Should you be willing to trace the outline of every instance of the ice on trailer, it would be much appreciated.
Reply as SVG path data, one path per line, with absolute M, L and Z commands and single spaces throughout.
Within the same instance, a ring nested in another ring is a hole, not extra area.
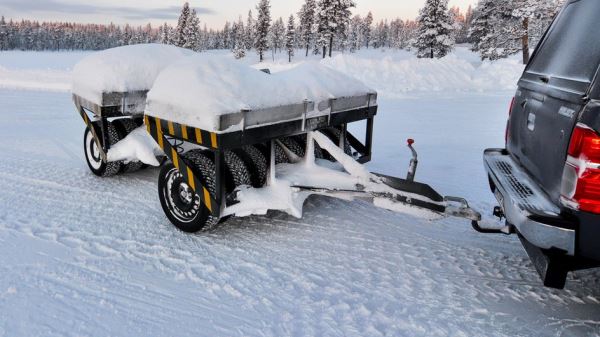
M 158 77 L 148 95 L 146 114 L 209 131 L 224 132 L 236 131 L 245 128 L 301 118 L 306 113 L 327 113 L 332 110 L 344 111 L 376 104 L 375 91 L 356 79 L 315 62 L 307 62 L 291 69 L 272 74 L 268 74 L 232 59 L 203 54 L 199 54 L 183 59 L 165 69 Z M 335 98 L 337 106 L 332 107 L 330 101 Z
M 168 66 L 184 57 L 196 54 L 192 51 L 174 46 L 159 44 L 139 44 L 109 49 L 92 54 L 84 58 L 74 67 L 72 83 L 72 93 L 100 106 L 105 106 L 103 99 L 107 93 L 123 93 L 150 90 L 160 72 Z

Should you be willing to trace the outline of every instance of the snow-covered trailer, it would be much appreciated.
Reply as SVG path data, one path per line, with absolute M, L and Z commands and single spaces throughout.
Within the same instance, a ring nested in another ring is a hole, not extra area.
M 471 220 L 475 226 L 481 217 L 463 198 L 443 197 L 429 186 L 413 181 L 417 160 L 411 140 L 408 144 L 414 155 L 406 180 L 368 172 L 362 164 L 371 160 L 374 121 L 378 106 L 376 93 L 355 80 L 315 63 L 309 63 L 272 75 L 221 57 L 194 54 L 161 69 L 146 90 L 112 91 L 96 94 L 99 100 L 90 101 L 74 87 L 74 101 L 88 127 L 84 141 L 86 157 L 93 172 L 99 175 L 111 175 L 136 161 L 111 163 L 109 150 L 137 125 L 142 125 L 168 159 L 162 166 L 158 183 L 159 197 L 163 210 L 171 222 L 183 231 L 194 232 L 208 228 L 229 217 L 265 213 L 269 210 L 281 210 L 298 217 L 302 215 L 302 206 L 308 195 L 317 194 L 350 200 L 359 199 L 370 201 L 377 207 L 429 216 L 457 216 Z M 357 137 L 348 131 L 348 123 L 364 122 L 364 137 Z M 125 134 L 118 134 L 117 122 L 131 125 Z

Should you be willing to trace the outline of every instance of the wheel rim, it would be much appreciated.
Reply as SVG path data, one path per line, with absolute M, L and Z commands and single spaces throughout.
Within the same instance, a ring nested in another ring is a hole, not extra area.
M 90 165 L 93 168 L 97 170 L 101 168 L 102 161 L 98 147 L 92 136 L 91 131 L 88 130 L 86 133 L 86 156 Z
M 178 221 L 186 223 L 193 222 L 201 211 L 201 205 L 199 196 L 185 183 L 182 176 L 177 169 L 174 168 L 167 173 L 166 178 L 166 182 L 163 192 L 164 199 L 167 203 L 168 208 L 170 212 Z

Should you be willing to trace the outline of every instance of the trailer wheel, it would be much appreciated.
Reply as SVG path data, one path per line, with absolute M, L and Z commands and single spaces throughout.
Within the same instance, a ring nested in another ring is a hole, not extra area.
M 251 182 L 253 187 L 259 188 L 265 185 L 267 177 L 268 165 L 267 159 L 261 151 L 257 147 L 253 146 L 246 146 L 241 149 L 235 150 L 234 149 L 234 153 L 238 155 L 244 162 L 249 170 Z
M 109 177 L 118 174 L 121 169 L 122 162 L 114 162 L 104 163 L 101 157 L 99 149 L 93 137 L 91 130 L 87 126 L 84 133 L 83 145 L 86 161 L 92 173 L 100 177 Z M 108 122 L 107 124 L 108 138 L 109 144 L 112 145 L 116 144 L 119 140 L 118 132 L 112 123 Z M 100 133 L 98 128 L 97 133 L 98 135 Z
M 279 139 L 280 142 L 292 152 L 299 157 L 304 157 L 305 153 L 305 147 L 293 137 L 284 137 Z
M 320 159 L 324 158 L 324 156 L 322 148 L 315 142 L 314 143 L 314 152 L 315 158 Z M 304 148 L 306 148 L 307 137 L 306 134 L 304 134 L 295 136 L 294 137 L 298 143 L 299 142 L 303 147 Z
M 242 159 L 236 154 L 232 151 L 224 151 L 224 160 L 226 168 L 225 176 L 226 190 L 228 194 L 234 191 L 238 187 L 245 185 L 252 186 L 252 182 L 248 168 Z
M 119 138 L 123 139 L 129 135 L 133 131 L 138 127 L 137 123 L 133 119 L 127 118 L 122 119 L 114 120 L 114 124 L 119 134 Z M 134 172 L 139 170 L 143 168 L 144 164 L 139 161 L 133 161 L 122 165 L 121 172 L 128 173 Z
M 340 129 L 335 127 L 331 127 L 320 131 L 324 134 L 333 142 L 337 145 L 340 143 L 340 139 L 342 133 Z M 352 155 L 352 151 L 351 146 L 347 138 L 344 141 L 344 153 L 350 156 Z M 335 161 L 335 158 L 328 153 L 324 149 L 324 158 L 331 161 Z
M 218 223 L 219 219 L 211 215 L 210 211 L 202 202 L 198 194 L 193 191 L 188 184 L 184 181 L 183 177 L 170 161 L 163 166 L 160 172 L 158 184 L 159 198 L 164 212 L 169 220 L 179 229 L 188 233 L 193 233 L 203 230 L 209 229 Z M 197 178 L 213 197 L 215 196 L 215 167 L 213 161 L 202 153 L 199 149 L 187 152 L 183 157 L 192 165 Z

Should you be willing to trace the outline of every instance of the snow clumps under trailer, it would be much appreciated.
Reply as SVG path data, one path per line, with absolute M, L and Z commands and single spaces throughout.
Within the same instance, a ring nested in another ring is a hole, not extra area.
M 413 181 L 417 163 L 416 153 L 409 142 L 413 155 L 407 180 L 368 172 L 362 164 L 371 160 L 374 117 L 377 112 L 377 94 L 358 81 L 315 62 L 307 62 L 275 74 L 253 68 L 226 57 L 195 53 L 171 46 L 149 44 L 114 48 L 88 56 L 74 69 L 73 100 L 87 127 L 84 136 L 84 150 L 89 167 L 94 174 L 104 177 L 140 169 L 147 165 L 162 166 L 158 183 L 159 198 L 165 214 L 176 227 L 187 232 L 206 230 L 231 216 L 245 216 L 279 210 L 301 218 L 303 203 L 309 195 L 318 194 L 349 200 L 366 200 L 381 208 L 432 218 L 451 216 L 466 218 L 476 223 L 482 218 L 463 198 L 443 197 L 429 186 Z M 347 124 L 366 120 L 364 142 L 348 131 Z

